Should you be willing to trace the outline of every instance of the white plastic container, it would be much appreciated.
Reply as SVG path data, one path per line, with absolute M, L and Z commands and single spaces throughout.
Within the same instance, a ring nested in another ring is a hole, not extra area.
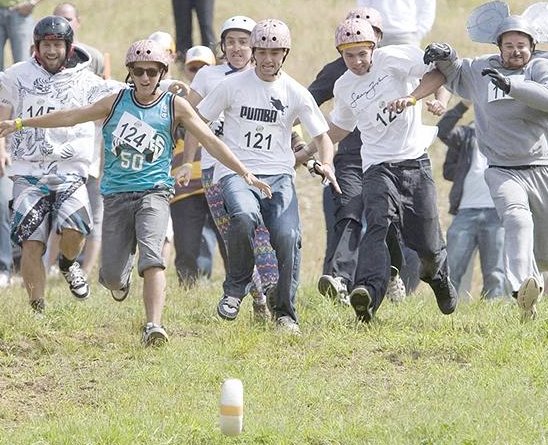
M 243 427 L 243 386 L 241 380 L 237 379 L 228 379 L 223 382 L 221 390 L 220 409 L 220 428 L 222 433 L 229 436 L 235 436 L 241 434 Z

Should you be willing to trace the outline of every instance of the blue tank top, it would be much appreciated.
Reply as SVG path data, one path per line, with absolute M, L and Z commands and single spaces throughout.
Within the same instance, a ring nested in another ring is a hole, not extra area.
M 123 192 L 144 191 L 160 187 L 173 187 L 174 181 L 170 174 L 172 152 L 174 145 L 173 129 L 174 107 L 174 96 L 170 93 L 164 93 L 154 102 L 148 105 L 139 104 L 134 96 L 134 90 L 129 88 L 121 91 L 116 99 L 109 115 L 103 125 L 104 151 L 104 172 L 101 182 L 101 194 L 106 195 Z

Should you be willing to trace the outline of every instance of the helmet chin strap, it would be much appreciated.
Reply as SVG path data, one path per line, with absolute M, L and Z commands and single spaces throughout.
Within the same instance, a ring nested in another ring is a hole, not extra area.
M 278 69 L 274 74 L 277 77 L 282 68 L 289 53 L 290 49 L 284 48 L 285 52 L 280 66 Z M 254 56 L 255 48 L 253 48 L 252 53 L 252 59 L 254 59 Z
M 152 93 L 152 95 L 155 95 L 157 90 L 160 86 L 160 82 L 167 71 L 168 70 L 163 67 L 162 67 L 159 72 L 159 78 L 155 88 L 154 89 Z

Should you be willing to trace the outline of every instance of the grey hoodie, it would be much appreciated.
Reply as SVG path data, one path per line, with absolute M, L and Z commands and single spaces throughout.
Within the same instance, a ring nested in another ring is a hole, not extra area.
M 511 70 L 502 67 L 500 56 L 495 54 L 482 56 L 472 59 L 459 59 L 453 48 L 449 61 L 436 61 L 436 65 L 447 78 L 447 87 L 456 94 L 474 102 L 476 133 L 480 149 L 487 158 L 490 165 L 505 166 L 548 165 L 548 144 L 546 134 L 548 130 L 548 62 L 546 58 L 533 56 L 523 69 Z M 490 77 L 481 75 L 482 70 L 489 67 L 497 69 L 511 80 L 511 90 L 507 96 L 490 81 Z

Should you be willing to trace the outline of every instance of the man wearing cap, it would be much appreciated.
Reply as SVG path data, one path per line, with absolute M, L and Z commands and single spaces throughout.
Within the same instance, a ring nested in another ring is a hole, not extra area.
M 469 28 L 472 39 L 483 43 L 492 42 L 498 46 L 499 54 L 482 56 L 472 59 L 460 59 L 453 48 L 443 43 L 431 43 L 425 51 L 425 63 L 435 62 L 438 68 L 447 78 L 447 85 L 453 92 L 474 103 L 476 132 L 480 150 L 487 158 L 489 166 L 484 175 L 505 230 L 504 253 L 506 275 L 521 312 L 522 320 L 535 318 L 537 314 L 536 305 L 541 296 L 544 285 L 541 270 L 548 270 L 548 150 L 546 131 L 548 124 L 548 60 L 535 56 L 535 45 L 538 40 L 536 31 L 530 24 L 532 16 L 504 15 L 497 23 L 491 22 L 493 29 L 483 35 L 476 33 L 474 28 Z M 486 4 L 476 9 L 481 11 L 493 5 Z M 475 10 L 470 18 L 477 15 Z

